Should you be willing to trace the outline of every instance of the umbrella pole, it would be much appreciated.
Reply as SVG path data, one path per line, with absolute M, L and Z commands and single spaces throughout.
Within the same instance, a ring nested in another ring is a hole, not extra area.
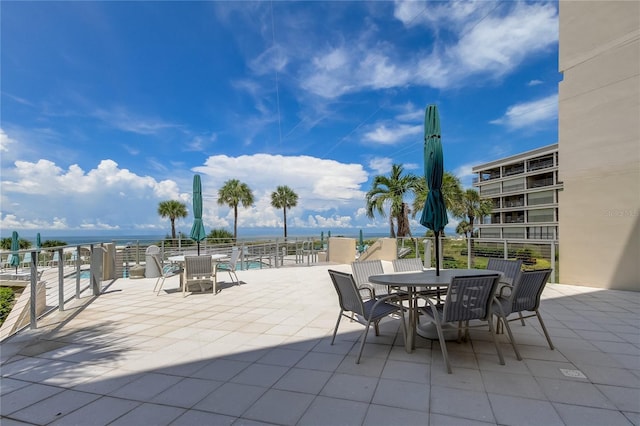
M 440 258 L 439 241 L 439 231 L 438 231 L 436 232 L 435 233 L 435 256 L 436 272 L 436 276 L 440 276 L 440 267 L 439 262 Z
M 197 254 L 199 257 L 200 253 L 200 243 L 198 240 L 197 245 Z

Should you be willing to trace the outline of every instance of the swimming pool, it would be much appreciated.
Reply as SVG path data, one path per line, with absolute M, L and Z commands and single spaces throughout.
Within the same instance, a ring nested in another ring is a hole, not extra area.
M 271 267 L 267 264 L 259 261 L 250 261 L 242 262 L 238 261 L 236 268 L 238 270 L 256 269 L 267 268 Z M 218 266 L 218 269 L 222 271 L 226 271 L 229 269 L 227 264 L 222 264 Z
M 89 279 L 90 277 L 90 270 L 81 270 L 80 273 L 80 279 Z M 65 278 L 75 279 L 77 275 L 77 272 L 74 272 L 70 274 L 65 276 Z

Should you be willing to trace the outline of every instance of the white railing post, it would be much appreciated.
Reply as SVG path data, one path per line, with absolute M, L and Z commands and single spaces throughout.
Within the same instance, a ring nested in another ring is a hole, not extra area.
M 470 269 L 472 260 L 471 259 L 471 237 L 472 239 L 471 235 L 468 239 L 467 237 L 467 264 L 468 262 L 467 268 Z
M 508 244 L 506 238 L 503 242 L 503 257 L 504 259 L 508 259 Z
M 555 241 L 551 241 L 551 246 L 550 254 L 551 258 L 550 261 L 552 273 L 551 275 L 553 280 L 552 282 L 556 282 L 556 273 L 555 252 Z
M 58 252 L 58 295 L 59 311 L 64 311 L 64 263 L 65 261 L 63 249 L 59 247 Z
M 424 256 L 424 263 L 423 261 L 424 268 L 430 268 L 431 266 L 431 242 L 429 239 L 425 239 L 424 241 L 423 239 L 424 251 L 425 255 Z
M 38 282 L 37 271 L 37 252 L 32 252 L 31 256 L 30 273 L 30 281 L 31 285 L 30 290 L 30 329 L 37 329 L 37 286 Z

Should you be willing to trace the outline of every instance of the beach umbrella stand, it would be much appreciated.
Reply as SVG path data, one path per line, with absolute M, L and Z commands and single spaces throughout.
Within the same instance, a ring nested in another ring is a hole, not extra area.
M 20 263 L 19 254 L 19 237 L 17 232 L 13 230 L 12 234 L 11 245 L 11 250 L 12 254 L 10 264 L 11 266 L 15 266 L 15 271 L 17 275 L 17 273 L 18 267 Z
M 448 222 L 446 207 L 442 191 L 442 185 L 444 170 L 440 123 L 438 109 L 436 105 L 429 105 L 426 109 L 425 114 L 424 137 L 424 161 L 425 177 L 429 190 L 420 222 L 424 226 L 434 231 L 435 239 L 435 253 L 436 275 L 439 275 L 440 269 L 440 233 L 445 227 Z
M 199 175 L 195 175 L 193 181 L 193 208 L 194 220 L 191 231 L 190 236 L 191 239 L 197 242 L 197 254 L 200 255 L 200 242 L 206 238 L 206 234 L 202 220 L 202 212 L 203 206 L 202 197 L 201 180 Z

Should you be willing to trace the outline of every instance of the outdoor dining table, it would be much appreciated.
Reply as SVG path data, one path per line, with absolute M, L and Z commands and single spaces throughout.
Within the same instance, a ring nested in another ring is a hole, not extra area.
M 185 261 L 185 254 L 179 255 L 169 256 L 167 259 L 169 262 L 178 264 L 183 265 Z M 210 254 L 211 258 L 214 263 L 213 267 L 215 272 L 217 262 L 224 259 L 228 258 L 228 255 L 224 254 Z M 180 274 L 180 288 L 182 288 L 184 280 L 184 272 Z M 214 273 L 214 280 L 217 280 L 217 278 Z
M 405 350 L 410 354 L 415 348 L 415 338 L 417 334 L 430 339 L 438 339 L 436 330 L 432 327 L 426 327 L 420 328 L 418 319 L 419 311 L 417 293 L 423 290 L 437 288 L 447 288 L 453 277 L 458 276 L 483 276 L 487 275 L 502 274 L 498 271 L 475 269 L 441 269 L 439 275 L 436 275 L 436 269 L 414 272 L 403 272 L 377 275 L 373 275 L 368 278 L 371 283 L 379 284 L 402 289 L 407 291 L 409 307 L 408 312 L 409 316 L 408 323 L 406 327 L 405 344 Z

